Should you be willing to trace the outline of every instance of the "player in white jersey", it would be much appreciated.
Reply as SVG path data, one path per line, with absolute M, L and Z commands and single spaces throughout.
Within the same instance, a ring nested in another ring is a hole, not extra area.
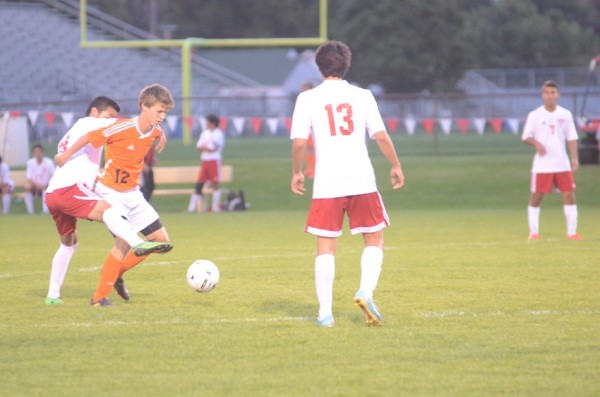
M 578 159 L 577 144 L 578 135 L 571 112 L 557 104 L 560 94 L 558 84 L 553 81 L 546 81 L 542 86 L 542 97 L 544 105 L 530 112 L 527 118 L 522 135 L 522 140 L 535 148 L 535 154 L 531 171 L 531 194 L 528 209 L 529 240 L 539 240 L 539 220 L 541 203 L 544 195 L 551 192 L 554 186 L 561 192 L 567 228 L 567 238 L 577 240 L 581 238 L 577 231 L 578 212 L 575 200 L 575 186 L 573 174 L 579 167 Z M 565 149 L 565 143 L 569 147 L 570 160 Z
M 196 147 L 200 153 L 202 163 L 197 182 L 195 186 L 195 192 L 192 194 L 188 208 L 188 212 L 195 212 L 198 208 L 203 206 L 203 198 L 202 189 L 207 182 L 213 187 L 212 204 L 212 212 L 218 212 L 221 210 L 220 205 L 221 192 L 219 188 L 221 176 L 221 168 L 222 154 L 225 143 L 225 136 L 223 132 L 219 127 L 219 117 L 213 114 L 210 114 L 205 117 L 207 127 L 200 135 Z
M 24 199 L 28 213 L 33 215 L 34 211 L 34 200 L 35 196 L 41 197 L 43 205 L 42 210 L 44 214 L 48 213 L 48 208 L 46 207 L 45 200 L 46 189 L 55 169 L 53 161 L 49 158 L 44 156 L 43 147 L 39 144 L 35 144 L 32 149 L 32 153 L 33 157 L 27 161 L 26 168 L 26 176 L 27 180 L 25 184 L 25 195 Z
M 320 46 L 316 53 L 316 62 L 325 81 L 315 88 L 301 93 L 298 97 L 293 115 L 291 135 L 293 142 L 293 166 L 290 190 L 300 195 L 304 192 L 304 176 L 302 172 L 302 165 L 309 136 L 312 132 L 316 157 L 312 202 L 307 221 L 305 231 L 317 236 L 317 256 L 315 260 L 315 279 L 319 310 L 317 325 L 325 327 L 333 327 L 332 299 L 335 268 L 336 238 L 341 235 L 344 212 L 348 212 L 351 234 L 362 233 L 365 247 L 362 254 L 360 287 L 354 298 L 354 304 L 364 311 L 368 325 L 380 326 L 383 318 L 373 300 L 373 294 L 380 275 L 383 258 L 383 229 L 390 224 L 381 198 L 377 190 L 374 172 L 366 146 L 366 135 L 375 140 L 391 166 L 391 182 L 394 190 L 404 185 L 404 176 L 392 142 L 387 132 L 372 92 L 351 85 L 343 79 L 351 63 L 351 52 L 343 42 L 330 41 Z
M 12 192 L 14 188 L 14 183 L 10 177 L 10 169 L 9 165 L 3 162 L 0 156 L 0 192 L 2 199 L 3 214 L 8 214 L 10 211 Z
M 47 190 L 46 200 L 60 236 L 60 245 L 53 258 L 48 294 L 45 303 L 50 305 L 63 303 L 61 296 L 61 288 L 71 259 L 76 250 L 78 237 L 76 226 L 77 218 L 104 222 L 112 233 L 121 237 L 138 250 L 138 254 L 145 255 L 156 250 L 163 243 L 146 242 L 140 238 L 123 217 L 120 212 L 92 190 L 94 185 L 102 154 L 102 147 L 96 149 L 91 145 L 87 145 L 72 156 L 70 160 L 57 169 L 49 183 Z M 101 96 L 94 99 L 88 108 L 86 117 L 79 119 L 60 141 L 58 147 L 60 153 L 74 144 L 82 136 L 92 130 L 108 126 L 114 123 L 120 109 L 117 103 L 109 98 Z

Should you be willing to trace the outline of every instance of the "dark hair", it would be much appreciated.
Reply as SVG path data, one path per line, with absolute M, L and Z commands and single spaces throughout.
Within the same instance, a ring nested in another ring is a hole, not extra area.
M 557 82 L 553 80 L 547 80 L 542 84 L 542 88 L 547 87 L 556 88 L 554 89 L 560 90 Z
M 348 46 L 344 42 L 332 40 L 325 43 L 318 48 L 316 52 L 315 59 L 321 73 L 325 77 L 336 77 L 343 78 L 347 72 L 351 64 L 351 52 Z
M 205 118 L 206 120 L 217 127 L 219 126 L 219 124 L 220 120 L 218 116 L 214 114 L 208 114 Z
M 96 108 L 100 112 L 107 110 L 108 108 L 112 108 L 119 112 L 120 108 L 116 101 L 108 97 L 104 96 L 99 96 L 94 98 L 87 109 L 86 116 L 89 116 L 93 108 Z
M 41 149 L 43 153 L 44 150 L 42 145 L 40 144 L 37 144 L 33 145 L 33 146 L 31 150 L 32 152 L 37 148 Z

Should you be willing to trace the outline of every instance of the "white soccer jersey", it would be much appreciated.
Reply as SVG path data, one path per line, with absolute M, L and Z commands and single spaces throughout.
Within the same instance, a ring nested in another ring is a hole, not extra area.
M 219 128 L 215 128 L 217 129 L 211 131 L 207 129 L 201 133 L 196 146 L 198 149 L 202 146 L 208 146 L 216 150 L 212 152 L 207 152 L 205 151 L 201 153 L 201 161 L 214 160 L 222 160 L 222 153 L 225 143 L 225 137 L 223 132 Z
M 529 113 L 524 128 L 522 136 L 522 140 L 532 138 L 539 142 L 546 148 L 546 155 L 535 154 L 532 167 L 532 173 L 549 173 L 569 171 L 571 167 L 565 146 L 567 141 L 573 141 L 578 139 L 577 131 L 575 125 L 571 112 L 563 107 L 559 106 L 552 112 L 547 111 L 543 105 Z
M 48 187 L 47 192 L 51 192 L 58 189 L 74 185 L 80 182 L 84 182 L 89 188 L 93 186 L 99 169 L 103 147 L 95 148 L 92 144 L 88 144 L 72 155 L 65 164 L 57 169 L 52 178 Z M 114 123 L 116 119 L 85 117 L 78 120 L 72 127 L 63 137 L 58 145 L 58 152 L 62 153 L 90 131 L 106 127 Z
M 38 163 L 36 159 L 32 158 L 27 161 L 26 168 L 26 178 L 42 186 L 47 186 L 54 173 L 55 169 L 54 162 L 47 157 L 43 157 L 41 163 Z
M 298 96 L 292 120 L 291 139 L 307 139 L 312 132 L 314 141 L 316 161 L 313 191 L 313 198 L 331 198 L 370 193 L 377 191 L 374 171 L 368 153 L 366 143 L 366 132 L 371 139 L 376 132 L 385 131 L 385 126 L 380 114 L 374 97 L 370 91 L 354 86 L 343 80 L 327 80 L 315 88 L 304 92 Z
M 14 184 L 10 177 L 10 169 L 8 165 L 8 164 L 4 163 L 0 163 L 0 185 L 5 184 L 7 184 L 12 187 Z

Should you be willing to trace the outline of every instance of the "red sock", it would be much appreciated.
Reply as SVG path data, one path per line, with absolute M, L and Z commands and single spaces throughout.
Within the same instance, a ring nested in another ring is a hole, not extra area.
M 120 270 L 119 277 L 120 277 L 126 272 L 140 263 L 147 258 L 147 254 L 146 256 L 140 256 L 142 257 L 135 256 L 132 250 L 130 250 L 128 254 L 124 260 L 120 265 Z
M 119 272 L 121 267 L 121 263 L 110 252 L 105 261 L 101 272 L 100 277 L 97 288 L 95 294 L 93 298 L 93 302 L 97 302 L 102 299 L 107 298 L 114 287 L 114 284 L 119 276 Z

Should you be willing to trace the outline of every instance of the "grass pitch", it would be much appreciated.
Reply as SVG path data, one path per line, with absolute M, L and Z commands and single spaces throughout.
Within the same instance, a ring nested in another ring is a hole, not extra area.
M 302 233 L 309 198 L 289 194 L 290 144 L 286 139 L 248 138 L 228 141 L 225 162 L 235 165 L 233 188 L 244 188 L 253 207 L 245 213 L 184 215 L 187 197 L 156 198 L 154 202 L 176 248 L 165 256 L 153 256 L 125 276 L 133 299 L 127 305 L 114 296 L 114 308 L 88 308 L 100 267 L 112 241 L 102 225 L 80 222 L 80 242 L 63 289 L 64 306 L 44 306 L 51 259 L 58 243 L 51 218 L 26 215 L 17 203 L 13 215 L 0 218 L 0 303 L 0 396 L 144 395 L 217 396 L 397 395 L 418 396 L 518 395 L 593 396 L 600 392 L 600 298 L 598 260 L 600 225 L 598 166 L 585 166 L 576 174 L 582 241 L 567 241 L 560 200 L 555 194 L 546 198 L 541 211 L 541 241 L 527 242 L 526 207 L 531 151 L 511 135 L 440 137 L 436 155 L 429 136 L 395 138 L 408 181 L 404 189 L 394 192 L 388 187 L 386 162 L 373 150 L 379 185 L 393 224 L 387 229 L 384 267 L 376 297 L 385 320 L 382 329 L 366 328 L 362 314 L 352 306 L 352 298 L 358 286 L 361 239 L 345 233 L 338 246 L 334 300 L 335 329 L 318 329 L 314 324 L 317 308 L 313 283 L 314 237 Z M 186 285 L 185 270 L 197 258 L 211 258 L 221 270 L 221 283 L 209 294 L 197 294 Z M 196 161 L 193 149 L 172 141 L 160 164 L 182 164 Z

